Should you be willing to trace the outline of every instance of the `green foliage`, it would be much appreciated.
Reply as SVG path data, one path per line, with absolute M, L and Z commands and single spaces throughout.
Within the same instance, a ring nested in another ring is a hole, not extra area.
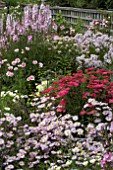
M 57 33 L 61 35 L 61 34 L 64 35 L 69 34 L 69 30 L 70 26 L 69 28 L 69 23 L 67 22 L 65 18 L 62 14 L 61 10 L 60 9 L 58 13 L 53 21 L 53 26 L 55 22 L 56 26 L 57 26 L 57 30 L 55 30 Z
M 47 0 L 47 4 L 49 2 L 50 4 L 54 5 L 71 7 L 84 8 L 90 8 L 99 9 L 97 8 L 106 9 L 112 9 L 113 7 L 113 1 L 109 0 L 105 1 L 107 0 L 75 0 L 77 1 L 73 0 L 61 0 L 63 1 L 56 0 L 54 1 L 50 0 L 48 1 Z
M 26 70 L 25 68 L 21 68 L 15 73 L 18 74 L 11 79 L 4 77 L 4 72 L 7 71 L 7 67 L 6 65 L 2 66 L 4 67 L 4 70 L 2 72 L 3 76 L 2 77 L 4 85 L 8 86 L 13 90 L 17 88 L 18 88 L 20 92 L 22 88 L 23 90 L 23 92 L 27 94 L 31 92 L 34 88 L 34 83 L 28 83 L 26 80 L 27 78 L 30 74 L 33 75 L 35 74 L 36 76 L 36 80 L 39 81 L 40 81 L 41 76 L 43 73 L 43 67 L 40 71 L 40 69 L 38 66 L 32 65 L 32 61 L 37 59 L 38 57 L 38 62 L 39 62 L 44 59 L 47 63 L 47 60 L 45 59 L 47 51 L 47 46 L 45 45 L 43 37 L 42 37 L 39 35 L 37 35 L 37 39 L 34 39 L 33 43 L 31 45 L 30 43 L 30 51 L 26 51 L 25 48 L 26 47 L 28 47 L 29 49 L 29 45 L 27 43 L 27 36 L 22 36 L 18 42 L 12 43 L 10 41 L 11 48 L 9 48 L 7 53 L 4 54 L 4 58 L 6 58 L 9 60 L 7 61 L 10 65 L 16 58 L 19 58 L 21 61 L 22 62 L 26 63 Z M 14 51 L 15 49 L 19 49 L 19 53 L 15 53 Z M 22 50 L 24 53 L 23 55 L 21 52 Z M 23 81 L 21 82 L 20 83 L 20 78 Z M 40 42 L 39 40 L 40 38 Z M 37 45 L 37 49 L 36 47 Z M 38 50 L 35 50 L 36 49 Z
M 113 7 L 113 1 L 112 0 L 108 0 L 105 2 L 107 9 L 112 9 Z
M 20 5 L 14 6 L 13 5 L 9 7 L 9 14 L 11 14 L 14 19 L 20 20 L 22 16 L 23 12 L 23 11 Z M 6 6 L 3 10 L 2 15 L 3 15 L 4 23 L 4 28 L 5 30 L 5 25 L 8 11 L 7 7 Z
M 9 3 L 10 6 L 17 6 L 19 4 L 37 4 L 35 3 L 40 4 L 41 2 L 41 0 L 4 0 L 4 2 Z
M 5 4 L 8 4 L 10 6 L 17 6 L 18 5 L 17 1 L 18 2 L 17 0 L 5 0 L 3 1 L 7 3 Z
M 76 6 L 81 8 L 82 7 L 83 8 L 87 6 L 87 1 L 85 0 L 77 0 L 76 2 Z
M 67 21 L 66 20 L 64 16 L 63 17 L 62 12 L 60 9 L 59 12 L 56 16 L 53 21 L 53 25 L 55 23 L 57 26 L 57 30 L 55 30 L 58 34 L 63 35 L 69 35 L 74 36 L 76 32 L 77 33 L 84 33 L 85 29 L 86 30 L 84 25 L 84 21 L 79 17 L 77 20 L 77 24 L 75 26 L 75 23 L 71 23 Z
M 86 29 L 84 25 L 84 22 L 80 17 L 77 19 L 77 23 L 74 27 L 76 33 L 84 33 Z
M 62 14 L 61 10 L 59 10 L 59 12 L 56 17 L 55 20 L 55 21 L 58 26 L 59 27 L 64 24 L 66 24 L 66 21 Z
M 105 1 L 107 0 L 75 0 L 77 1 L 73 0 L 60 0 L 62 1 L 56 0 L 47 0 L 46 3 L 52 6 L 64 6 L 69 7 L 84 8 L 90 8 L 99 9 L 97 8 L 106 9 L 112 9 L 113 7 L 113 1 L 109 0 Z M 25 1 L 21 0 L 10 0 L 9 3 L 10 1 L 10 6 L 16 6 L 19 4 L 17 3 L 28 4 L 32 4 L 30 3 L 34 4 L 36 3 L 40 5 L 41 4 L 41 0 L 23 0 Z M 5 0 L 5 2 L 9 2 L 7 1 Z

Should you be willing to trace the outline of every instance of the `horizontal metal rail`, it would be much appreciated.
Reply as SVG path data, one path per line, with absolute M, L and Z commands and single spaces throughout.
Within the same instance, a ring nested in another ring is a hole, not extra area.
M 89 9 L 73 8 L 69 7 L 65 7 L 53 6 L 55 7 L 51 7 L 52 14 L 53 18 L 56 17 L 59 12 L 60 11 L 61 11 L 63 16 L 64 16 L 67 21 L 73 24 L 77 24 L 78 19 L 79 17 L 82 21 L 83 20 L 85 26 L 89 26 L 92 21 L 95 20 L 100 22 L 101 21 L 104 19 L 106 19 L 109 15 L 110 17 L 110 29 L 113 30 L 113 11 L 111 10 L 103 11 L 105 10 L 98 11 L 100 10 Z

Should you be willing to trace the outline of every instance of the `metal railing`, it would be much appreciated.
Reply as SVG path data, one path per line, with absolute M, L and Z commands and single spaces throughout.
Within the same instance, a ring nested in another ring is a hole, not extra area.
M 64 7 L 54 6 L 56 7 L 51 7 L 52 12 L 52 16 L 55 17 L 59 12 L 60 11 L 61 11 L 63 16 L 64 16 L 67 21 L 73 24 L 76 24 L 79 17 L 80 18 L 85 22 L 83 23 L 87 26 L 91 24 L 90 23 L 94 20 L 101 21 L 109 15 L 111 16 L 111 22 L 110 20 L 111 24 L 110 22 L 112 31 L 113 29 L 113 12 L 112 10 L 104 11 L 100 10 L 102 11 L 91 9 L 84 9 L 78 8 Z

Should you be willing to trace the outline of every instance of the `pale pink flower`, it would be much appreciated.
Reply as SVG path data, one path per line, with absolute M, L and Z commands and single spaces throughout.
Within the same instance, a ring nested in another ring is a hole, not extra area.
M 13 35 L 13 42 L 19 41 L 18 40 L 18 35 Z
M 18 69 L 18 67 L 16 67 L 15 66 L 14 71 L 17 71 Z
M 35 77 L 32 75 L 28 77 L 27 80 L 28 81 L 35 80 Z
M 3 59 L 5 60 L 2 60 L 2 64 L 3 64 L 8 61 L 6 60 L 8 59 Z
M 96 20 L 95 25 L 98 25 L 100 23 L 97 21 Z
M 25 47 L 25 50 L 28 51 L 31 49 L 29 47 Z
M 13 66 L 9 66 L 8 69 L 9 70 L 13 70 Z
M 28 38 L 28 42 L 29 44 L 32 40 L 32 35 L 29 35 Z
M 32 63 L 32 64 L 36 65 L 38 63 L 37 60 L 33 60 Z
M 15 65 L 18 63 L 16 61 L 11 61 L 13 62 L 10 64 Z
M 19 49 L 15 49 L 14 52 L 18 53 L 19 51 Z
M 39 67 L 42 68 L 43 67 L 43 63 L 39 62 Z
M 17 64 L 18 63 L 20 62 L 20 58 L 16 58 L 15 60 Z
M 24 62 L 23 62 L 19 65 L 17 66 L 19 67 L 26 67 L 26 63 Z
M 13 77 L 14 75 L 15 74 L 9 71 L 5 74 L 9 77 Z
M 102 23 L 102 26 L 107 27 L 106 23 Z
M 21 54 L 24 54 L 25 52 L 23 48 L 21 51 Z
M 24 62 L 22 62 L 21 65 L 22 67 L 26 67 L 26 63 Z
M 56 32 L 58 28 L 58 27 L 56 23 L 54 22 L 53 24 L 53 28 Z
M 7 66 L 9 67 L 10 65 L 8 62 Z
M 62 24 L 60 27 L 61 30 L 64 30 L 65 28 L 64 24 L 63 26 Z

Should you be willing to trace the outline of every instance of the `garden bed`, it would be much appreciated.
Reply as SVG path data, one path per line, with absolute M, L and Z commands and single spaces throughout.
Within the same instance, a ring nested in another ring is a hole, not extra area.
M 1 86 L 0 119 L 0 170 L 20 169 L 27 170 L 76 170 L 106 170 L 113 169 L 113 95 L 113 37 L 108 35 L 103 31 L 98 30 L 97 27 L 90 28 L 86 31 L 81 30 L 80 24 L 74 28 L 67 23 L 60 13 L 55 20 L 52 20 L 51 11 L 48 6 L 42 6 L 43 8 L 39 10 L 37 4 L 32 7 L 28 6 L 24 8 L 24 11 L 18 14 L 21 8 L 17 7 L 17 14 L 6 15 L 1 20 L 0 54 L 1 58 L 0 82 Z

